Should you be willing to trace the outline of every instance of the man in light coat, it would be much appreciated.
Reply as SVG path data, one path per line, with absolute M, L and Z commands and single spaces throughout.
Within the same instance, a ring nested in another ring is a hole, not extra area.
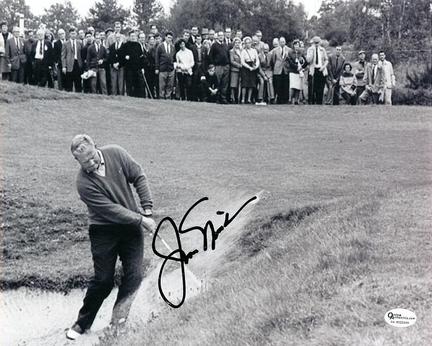
M 6 55 L 6 42 L 13 37 L 11 33 L 8 32 L 8 27 L 7 22 L 1 22 L 0 24 L 1 28 L 0 45 L 0 71 L 2 78 L 2 80 L 9 80 L 10 78 L 10 74 L 11 70 L 8 64 L 7 58 Z
M 328 60 L 327 52 L 324 48 L 320 46 L 321 38 L 315 35 L 312 40 L 312 46 L 308 48 L 306 56 L 307 61 L 310 67 L 309 70 L 309 82 L 311 85 L 311 93 L 309 96 L 309 103 L 314 104 L 323 104 L 323 95 L 325 83 L 326 78 L 328 74 L 327 68 Z
M 273 76 L 274 90 L 278 105 L 279 104 L 284 104 L 288 102 L 289 92 L 289 69 L 287 61 L 290 50 L 286 45 L 286 41 L 284 37 L 279 37 L 279 46 L 272 50 L 272 58 L 271 63 L 273 67 Z
M 71 28 L 69 31 L 69 39 L 66 43 L 62 45 L 62 52 L 61 56 L 62 64 L 62 71 L 65 75 L 65 80 L 64 87 L 66 91 L 72 91 L 74 86 L 76 92 L 81 92 L 82 90 L 81 78 L 82 60 L 81 52 L 82 48 L 82 43 L 77 37 L 77 33 L 75 28 Z
M 378 67 L 382 69 L 385 82 L 384 97 L 384 104 L 388 105 L 392 105 L 392 90 L 395 86 L 396 84 L 395 75 L 393 69 L 392 63 L 385 59 L 386 57 L 385 52 L 380 50 L 379 54 L 379 58 Z

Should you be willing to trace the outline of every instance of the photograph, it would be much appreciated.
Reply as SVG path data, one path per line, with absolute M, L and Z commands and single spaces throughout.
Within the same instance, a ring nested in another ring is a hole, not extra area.
M 432 2 L 428 0 L 0 0 L 0 346 L 241 346 L 428 346 L 432 341 Z

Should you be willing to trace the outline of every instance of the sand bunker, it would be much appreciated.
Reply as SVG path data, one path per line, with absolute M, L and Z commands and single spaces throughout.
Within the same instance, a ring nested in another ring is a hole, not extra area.
M 2 345 L 37 345 L 52 346 L 78 344 L 65 338 L 65 331 L 75 320 L 86 290 L 76 289 L 67 294 L 24 288 L 19 289 L 0 292 L 0 338 Z M 224 255 L 241 235 L 243 227 L 249 219 L 250 211 L 254 209 L 252 205 L 245 209 L 218 239 L 215 251 L 202 252 L 202 237 L 199 233 L 182 235 L 183 248 L 197 247 L 200 251 L 187 266 L 192 273 L 186 271 L 187 292 L 186 302 L 201 292 L 206 285 L 205 278 L 210 277 L 212 272 L 222 263 Z M 133 327 L 145 324 L 152 319 L 153 315 L 167 308 L 167 304 L 161 299 L 158 289 L 157 281 L 162 260 L 158 258 L 155 262 L 155 268 L 149 271 L 140 288 L 131 309 L 128 322 Z M 228 197 L 218 199 L 211 199 L 188 218 L 187 224 L 194 225 L 204 225 L 207 220 L 214 220 L 215 224 L 221 224 L 219 215 L 215 220 L 215 212 L 222 209 L 233 213 L 247 198 L 237 196 L 233 199 Z M 98 314 L 90 332 L 85 334 L 79 341 L 79 345 L 97 345 L 102 329 L 109 324 L 112 309 L 118 289 L 114 289 L 105 301 Z M 164 290 L 169 296 L 170 301 L 179 301 L 182 293 L 179 288 L 180 278 L 180 272 L 178 268 L 163 276 Z M 169 234 L 160 234 L 168 240 Z M 164 245 L 157 244 L 162 249 Z M 262 196 L 262 192 L 256 196 Z

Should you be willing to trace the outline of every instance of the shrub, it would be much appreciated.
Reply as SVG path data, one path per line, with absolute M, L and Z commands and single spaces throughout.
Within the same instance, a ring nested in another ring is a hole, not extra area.
M 415 89 L 404 87 L 397 87 L 393 89 L 392 99 L 393 97 L 393 104 L 402 105 L 419 105 L 432 106 L 432 88 L 421 88 Z

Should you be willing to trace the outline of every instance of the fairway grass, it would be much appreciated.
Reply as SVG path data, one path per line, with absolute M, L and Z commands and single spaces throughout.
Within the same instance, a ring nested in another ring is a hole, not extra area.
M 124 97 L 110 98 L 71 94 L 0 83 L 0 90 L 8 90 L 8 95 L 0 97 L 1 223 L 1 258 L 0 285 L 2 289 L 23 286 L 62 290 L 85 286 L 92 273 L 85 207 L 74 188 L 78 165 L 69 152 L 70 139 L 78 133 L 88 133 L 101 145 L 112 143 L 123 145 L 143 167 L 150 181 L 154 199 L 156 221 L 167 215 L 178 221 L 195 201 L 205 196 L 210 197 L 209 213 L 227 207 L 227 202 L 250 197 L 263 189 L 267 197 L 258 203 L 249 216 L 240 236 L 220 260 L 208 281 L 207 290 L 178 309 L 166 309 L 145 326 L 132 326 L 127 336 L 114 344 L 217 345 L 302 345 L 381 345 L 396 344 L 427 345 L 432 336 L 430 311 L 432 302 L 431 255 L 432 111 L 424 107 L 345 107 L 281 106 L 261 107 L 134 99 Z M 418 316 L 414 327 L 397 329 L 384 323 L 384 312 L 397 307 L 413 310 Z M 145 237 L 145 261 L 158 263 L 150 248 L 151 238 Z

